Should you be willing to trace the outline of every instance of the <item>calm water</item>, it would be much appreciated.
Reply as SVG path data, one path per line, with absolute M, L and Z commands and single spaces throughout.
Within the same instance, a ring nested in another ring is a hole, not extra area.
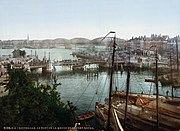
M 98 77 L 93 77 L 87 78 L 86 72 L 71 71 L 69 67 L 56 67 L 57 72 L 56 73 L 59 82 L 63 84 L 57 87 L 58 90 L 61 95 L 61 97 L 64 102 L 69 101 L 73 102 L 75 106 L 76 105 L 78 109 L 76 113 L 78 114 L 94 110 L 95 108 L 95 102 L 98 101 L 102 103 L 104 102 L 104 97 L 105 99 L 108 95 L 109 87 L 109 82 L 110 76 L 107 70 L 100 71 Z M 155 85 L 151 83 L 144 82 L 146 78 L 153 78 L 153 76 L 152 72 L 148 71 L 131 71 L 130 84 L 130 92 L 142 93 L 141 92 L 148 94 L 152 94 L 155 93 Z M 56 48 L 54 49 L 24 49 L 27 53 L 28 55 L 35 54 L 35 50 L 38 55 L 38 58 L 41 59 L 46 55 L 47 59 L 48 57 L 49 51 L 51 55 L 51 60 L 73 59 L 76 59 L 71 55 L 70 54 L 74 51 L 76 50 L 73 49 Z M 125 72 L 121 75 L 120 71 L 116 71 L 114 74 L 113 84 L 113 88 L 117 87 L 119 91 L 120 90 L 125 90 L 127 73 Z M 51 78 L 46 75 L 42 75 L 40 71 L 38 71 L 38 72 L 40 76 L 40 81 L 47 83 L 52 83 Z M 161 87 L 161 85 L 159 82 L 159 93 L 162 95 L 166 95 L 166 91 L 168 90 L 170 95 L 171 93 L 171 87 Z M 10 54 L 14 50 L 12 49 L 1 49 L 0 54 L 1 55 L 6 55 Z M 180 97 L 180 90 L 177 88 L 173 95 Z

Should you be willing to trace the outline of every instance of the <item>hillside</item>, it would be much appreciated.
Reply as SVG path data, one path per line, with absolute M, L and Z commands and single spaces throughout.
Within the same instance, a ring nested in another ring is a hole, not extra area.
M 67 44 L 71 43 L 70 40 L 63 38 L 58 38 L 53 40 L 52 40 L 54 44 L 64 44 L 69 43 Z
M 74 38 L 70 40 L 72 44 L 82 44 L 80 45 L 85 44 L 89 44 L 90 40 L 85 38 Z
M 113 43 L 113 39 L 108 37 L 105 39 L 102 38 L 104 37 L 98 37 L 100 38 L 96 38 L 92 40 L 91 41 L 90 43 L 94 45 L 102 45 L 111 46 Z M 120 46 L 120 45 L 124 44 L 125 40 L 124 39 L 116 38 L 116 44 Z M 103 39 L 103 40 L 102 41 L 102 39 Z
M 102 41 L 102 37 L 96 38 L 92 40 L 90 40 L 86 38 L 82 38 L 78 37 L 80 38 L 67 39 L 63 38 L 50 39 L 38 40 L 29 40 L 27 43 L 27 40 L 12 40 L 0 41 L 0 47 L 5 48 L 3 47 L 8 46 L 8 48 L 13 47 L 11 48 L 16 47 L 21 48 L 25 47 L 30 48 L 53 48 L 59 45 L 78 44 L 81 45 L 102 45 L 111 46 L 112 40 L 112 38 L 107 38 Z M 116 44 L 119 45 L 120 45 L 124 44 L 125 40 L 117 38 L 116 40 Z

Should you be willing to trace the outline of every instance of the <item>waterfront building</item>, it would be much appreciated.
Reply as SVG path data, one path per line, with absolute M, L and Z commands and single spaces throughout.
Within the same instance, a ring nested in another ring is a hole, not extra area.
M 126 40 L 125 48 L 128 52 L 129 51 L 134 54 L 140 55 L 144 54 L 146 55 L 147 50 L 149 50 L 150 49 L 151 53 L 151 54 L 155 54 L 153 53 L 152 52 L 156 51 L 155 50 L 155 48 L 153 48 L 151 49 L 149 48 L 153 46 L 160 51 L 161 50 L 166 50 L 167 48 L 167 42 L 169 38 L 170 37 L 166 35 L 162 35 L 162 37 L 160 33 L 160 35 L 153 34 L 149 37 L 143 36 L 136 37 L 131 39 L 127 41 Z
M 180 37 L 178 35 L 177 37 L 169 38 L 167 42 L 167 45 L 169 49 L 171 48 L 176 49 L 176 41 L 177 39 L 178 47 L 179 52 L 180 50 Z
M 5 41 L 2 41 L 2 49 L 13 49 L 14 47 L 13 41 L 9 40 Z
M 155 51 L 156 49 L 160 51 L 161 50 L 166 50 L 167 48 L 167 41 L 145 41 L 144 44 L 144 51 L 143 51 L 146 56 L 147 54 L 146 55 L 147 51 L 150 51 L 151 54 L 155 54 Z
M 128 49 L 129 47 L 132 53 L 133 51 L 133 54 L 142 55 L 143 51 L 144 40 L 143 37 L 135 37 L 137 38 L 133 38 L 128 41 Z

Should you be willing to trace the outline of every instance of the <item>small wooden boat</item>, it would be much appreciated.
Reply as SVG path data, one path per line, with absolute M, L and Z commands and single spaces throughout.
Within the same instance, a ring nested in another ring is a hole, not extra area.
M 87 120 L 88 119 L 92 118 L 95 114 L 95 112 L 89 112 L 87 113 L 86 113 L 82 115 L 76 116 L 76 120 L 79 121 Z

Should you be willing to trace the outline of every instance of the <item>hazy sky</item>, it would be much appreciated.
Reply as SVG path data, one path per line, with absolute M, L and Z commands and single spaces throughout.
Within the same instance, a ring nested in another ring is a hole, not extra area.
M 116 35 L 121 38 L 128 39 L 134 36 L 145 35 L 150 36 L 150 34 L 157 34 L 170 35 L 170 38 L 180 34 L 180 0 L 0 0 L 0 40 L 15 39 L 26 39 L 29 33 L 30 39 L 44 39 L 65 38 L 70 39 L 76 37 L 85 37 L 91 39 L 98 37 L 104 36 L 110 31 L 116 31 Z

